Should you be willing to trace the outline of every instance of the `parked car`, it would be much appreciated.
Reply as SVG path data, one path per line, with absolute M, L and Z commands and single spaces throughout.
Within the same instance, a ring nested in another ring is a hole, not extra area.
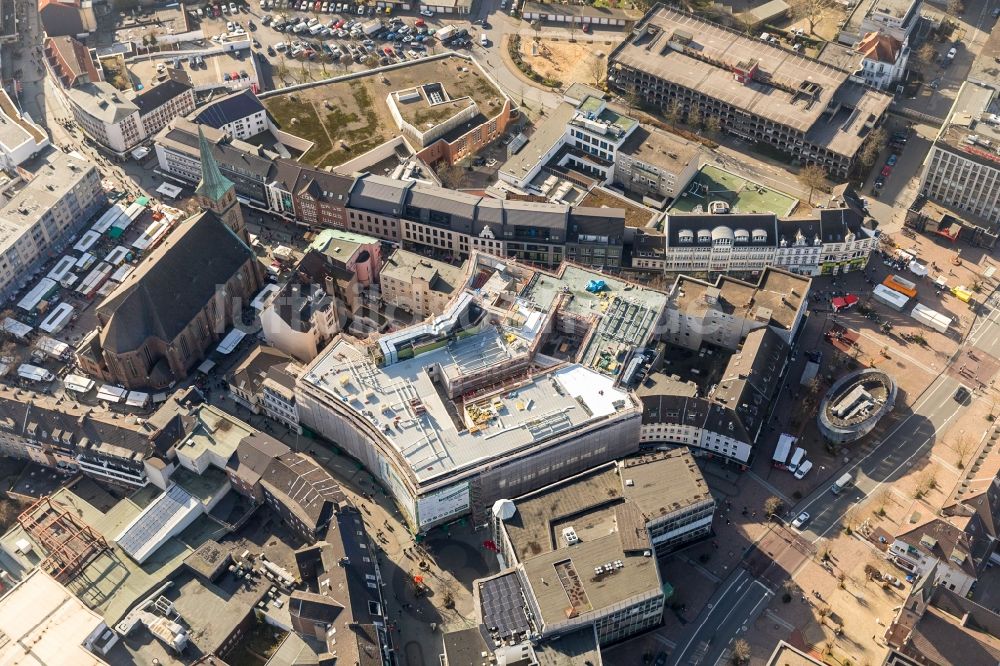
M 898 155 L 894 153 L 892 154 L 891 154 L 887 160 L 886 164 L 889 166 L 895 166 L 898 160 Z
M 889 177 L 891 174 L 892 170 L 892 166 L 891 166 L 887 164 L 882 168 L 881 172 L 881 176 L 885 178 Z
M 801 530 L 804 525 L 808 522 L 810 518 L 810 513 L 803 511 L 792 521 L 791 525 L 793 528 Z
M 951 47 L 947 53 L 945 57 L 949 60 L 953 60 L 957 54 L 957 50 L 955 47 Z
M 434 14 L 434 12 L 426 7 L 422 7 L 420 11 L 420 15 L 427 17 L 432 17 Z

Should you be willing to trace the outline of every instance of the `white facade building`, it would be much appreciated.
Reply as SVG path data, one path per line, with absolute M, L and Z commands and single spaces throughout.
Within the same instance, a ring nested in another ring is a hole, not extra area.
M 908 42 L 902 42 L 888 34 L 882 33 L 868 33 L 855 47 L 855 51 L 860 54 L 862 58 L 858 75 L 862 77 L 867 85 L 883 90 L 894 92 L 896 84 L 901 81 L 906 70 L 910 54 Z
M 871 5 L 862 20 L 860 27 L 860 36 L 873 32 L 883 32 L 904 43 L 907 41 L 919 21 L 920 7 L 923 0 L 876 0 Z
M 779 219 L 773 214 L 728 214 L 712 215 L 690 214 L 668 215 L 665 221 L 665 233 L 662 237 L 645 235 L 634 245 L 633 268 L 670 272 L 710 272 L 715 273 L 759 271 L 768 266 L 775 266 L 803 275 L 840 274 L 861 269 L 867 264 L 870 253 L 878 248 L 878 233 L 874 225 L 862 215 L 850 209 L 820 209 L 819 219 Z
M 32 157 L 51 143 L 44 129 L 26 117 L 22 116 L 14 106 L 6 92 L 0 89 L 0 167 L 11 170 Z

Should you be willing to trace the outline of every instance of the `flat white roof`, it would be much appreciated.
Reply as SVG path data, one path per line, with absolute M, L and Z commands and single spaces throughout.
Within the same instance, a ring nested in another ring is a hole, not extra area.
M 57 664 L 71 664 L 75 666 L 99 666 L 107 663 L 83 647 L 84 641 L 93 640 L 105 624 L 100 615 L 89 609 L 76 597 L 44 571 L 35 568 L 0 601 L 0 628 L 6 639 L 0 646 L 0 663 L 27 666 L 51 666 Z
M 238 328 L 234 328 L 228 333 L 218 345 L 217 350 L 220 354 L 227 355 L 233 351 L 240 343 L 246 335 L 246 332 Z
M 477 371 L 483 364 L 504 364 L 512 357 L 503 335 L 492 326 L 468 338 L 381 368 L 372 363 L 364 351 L 341 339 L 320 355 L 301 381 L 373 423 L 406 461 L 417 480 L 422 483 L 469 469 L 556 437 L 573 433 L 615 414 L 637 408 L 629 394 L 614 387 L 614 380 L 580 365 L 569 365 L 541 375 L 470 404 L 495 411 L 495 416 L 475 429 L 468 413 L 458 415 L 464 422 L 457 425 L 426 369 L 438 365 L 446 373 L 460 372 L 464 368 Z

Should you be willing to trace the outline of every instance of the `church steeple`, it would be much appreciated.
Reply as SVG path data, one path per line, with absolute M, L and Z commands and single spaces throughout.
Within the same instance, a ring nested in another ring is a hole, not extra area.
M 202 177 L 195 191 L 200 206 L 215 213 L 228 227 L 249 245 L 249 239 L 236 193 L 234 184 L 222 174 L 212 153 L 210 145 L 204 134 L 203 129 L 199 125 L 199 145 L 202 169 Z
M 202 171 L 202 177 L 195 191 L 196 195 L 203 197 L 214 202 L 218 202 L 222 200 L 230 189 L 234 189 L 234 184 L 222 174 L 212 153 L 210 145 L 205 136 L 201 125 L 199 125 L 199 146 Z

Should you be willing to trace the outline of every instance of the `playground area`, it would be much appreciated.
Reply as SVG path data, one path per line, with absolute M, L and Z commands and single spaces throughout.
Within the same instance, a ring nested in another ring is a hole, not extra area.
M 727 203 L 732 213 L 773 213 L 780 217 L 789 216 L 797 205 L 798 200 L 790 196 L 714 166 L 705 165 L 695 176 L 682 195 L 677 198 L 667 213 L 707 213 L 709 203 L 719 201 Z

